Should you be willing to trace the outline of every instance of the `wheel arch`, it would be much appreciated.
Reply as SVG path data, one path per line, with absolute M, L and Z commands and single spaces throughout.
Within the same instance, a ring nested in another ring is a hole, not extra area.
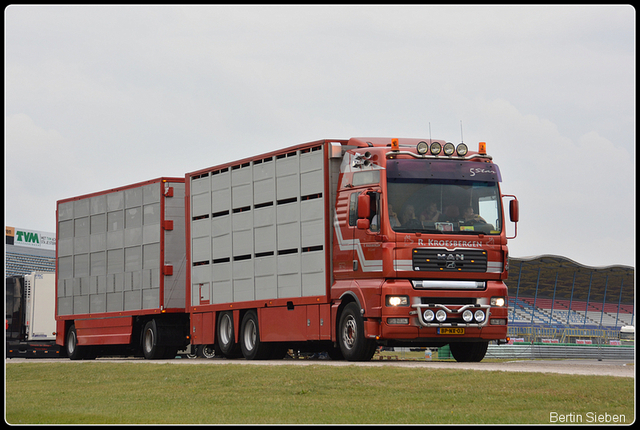
M 340 297 L 340 304 L 338 308 L 338 314 L 340 314 L 346 305 L 352 302 L 356 303 L 360 309 L 361 313 L 363 312 L 363 304 L 362 300 L 358 296 L 358 294 L 354 291 L 349 290 L 343 293 Z

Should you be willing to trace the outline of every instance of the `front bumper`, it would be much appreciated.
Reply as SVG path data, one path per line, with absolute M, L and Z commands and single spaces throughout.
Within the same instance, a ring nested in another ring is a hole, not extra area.
M 490 306 L 490 299 L 494 296 L 506 297 L 507 293 L 506 286 L 500 281 L 489 281 L 484 291 L 445 291 L 441 289 L 436 292 L 414 289 L 409 281 L 402 284 L 396 282 L 383 288 L 383 295 L 408 295 L 410 304 L 406 306 L 382 306 L 382 317 L 380 323 L 380 340 L 407 340 L 431 342 L 470 341 L 490 340 L 505 341 L 507 337 L 508 308 L 504 306 Z M 429 309 L 434 314 L 440 310 L 446 312 L 446 318 L 443 322 L 425 320 L 425 313 Z M 466 323 L 461 316 L 467 309 L 474 313 L 480 310 L 485 316 L 481 322 L 474 318 Z
M 409 315 L 417 315 L 419 323 L 422 327 L 458 327 L 462 328 L 471 327 L 483 327 L 487 325 L 489 321 L 489 317 L 491 306 L 487 305 L 482 305 L 476 304 L 453 307 L 435 303 L 436 304 L 414 304 L 410 307 L 416 309 L 409 312 Z M 424 311 L 429 310 L 435 313 L 439 310 L 443 310 L 448 316 L 460 317 L 466 309 L 473 312 L 479 310 L 483 312 L 484 316 L 483 321 L 474 323 L 468 322 L 459 322 L 459 318 L 455 318 L 455 322 L 435 322 L 425 320 Z

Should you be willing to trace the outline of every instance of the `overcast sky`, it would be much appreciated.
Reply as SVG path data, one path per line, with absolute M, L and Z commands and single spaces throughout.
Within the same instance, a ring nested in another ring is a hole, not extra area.
M 209 6 L 159 7 L 139 6 L 11 6 L 5 9 L 5 225 L 54 233 L 56 200 L 165 176 L 174 176 L 291 145 L 327 138 L 372 137 L 429 137 L 429 123 L 432 137 L 459 143 L 462 120 L 465 142 L 473 149 L 483 140 L 503 173 L 502 192 L 518 196 L 522 213 L 517 238 L 510 243 L 510 256 L 561 255 L 583 264 L 599 266 L 619 264 L 635 266 L 636 203 L 635 172 L 635 59 L 635 10 L 629 6 L 520 6 L 516 7 L 430 6 Z

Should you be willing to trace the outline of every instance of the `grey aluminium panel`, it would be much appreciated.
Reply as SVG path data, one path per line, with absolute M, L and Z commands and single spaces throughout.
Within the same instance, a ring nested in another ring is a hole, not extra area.
M 185 245 L 184 200 L 185 189 L 183 181 L 158 179 L 97 194 L 69 199 L 58 203 L 58 228 L 60 239 L 58 246 L 58 315 L 74 315 L 92 313 L 132 311 L 165 307 L 184 308 L 186 271 Z M 165 270 L 165 266 L 173 266 L 173 274 Z M 165 289 L 161 296 L 160 289 L 162 285 Z M 158 301 L 164 296 L 164 304 Z M 161 251 L 162 240 L 165 246 Z
M 190 206 L 192 305 L 322 295 L 326 293 L 327 274 L 326 270 L 326 240 L 325 197 L 325 162 L 323 145 L 286 151 L 272 156 L 258 157 L 250 161 L 227 167 L 213 168 L 190 177 Z M 203 208 L 210 208 L 210 213 L 205 213 Z

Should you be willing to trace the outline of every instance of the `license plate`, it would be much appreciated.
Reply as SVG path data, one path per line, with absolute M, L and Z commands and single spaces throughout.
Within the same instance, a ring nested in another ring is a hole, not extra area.
M 463 328 L 457 328 L 453 327 L 451 328 L 438 328 L 438 334 L 445 335 L 464 335 L 465 333 L 465 329 Z

